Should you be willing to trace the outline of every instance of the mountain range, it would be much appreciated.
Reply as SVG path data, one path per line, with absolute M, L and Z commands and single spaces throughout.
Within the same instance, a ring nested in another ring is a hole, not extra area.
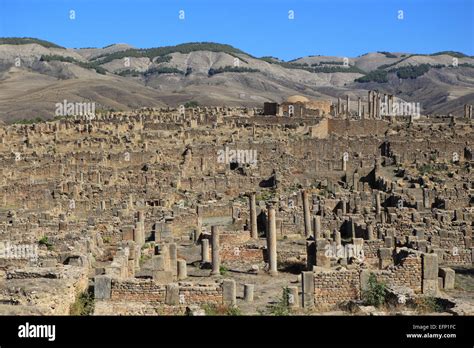
M 422 114 L 462 114 L 464 103 L 474 104 L 474 57 L 453 51 L 422 54 L 403 52 L 372 52 L 357 57 L 309 56 L 287 61 L 283 61 L 275 57 L 255 57 L 229 45 L 205 42 L 181 44 L 174 46 L 141 49 L 125 44 L 115 44 L 100 48 L 66 48 L 44 40 L 29 38 L 0 38 L 0 120 L 7 122 L 38 118 L 47 119 L 54 117 L 55 105 L 65 100 L 75 102 L 96 102 L 96 110 L 127 110 L 145 107 L 175 106 L 192 102 L 201 105 L 254 106 L 261 107 L 265 101 L 281 102 L 289 96 L 297 94 L 316 99 L 328 99 L 332 100 L 349 95 L 352 100 L 365 99 L 370 89 L 392 94 L 406 101 L 420 103 Z

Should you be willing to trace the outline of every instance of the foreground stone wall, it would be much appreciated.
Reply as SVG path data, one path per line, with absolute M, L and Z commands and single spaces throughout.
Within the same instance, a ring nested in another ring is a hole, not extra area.
M 338 271 L 317 273 L 314 274 L 314 296 L 315 306 L 320 309 L 330 309 L 340 303 L 351 300 L 355 300 L 360 298 L 360 270 L 342 270 Z
M 385 270 L 379 270 L 373 272 L 378 280 L 388 285 L 403 286 L 410 288 L 416 293 L 420 293 L 422 290 L 422 266 L 421 257 L 410 253 L 406 258 L 402 259 L 399 265 L 390 266 Z
M 216 283 L 203 283 L 195 284 L 187 282 L 182 282 L 169 285 L 156 284 L 152 279 L 145 279 L 141 280 L 137 279 L 123 280 L 112 279 L 111 284 L 110 301 L 128 301 L 151 302 L 159 304 L 179 304 L 183 305 L 196 304 L 221 304 L 223 301 L 223 290 L 221 285 Z
M 374 274 L 377 280 L 384 283 L 388 286 L 403 286 L 411 289 L 416 293 L 421 293 L 426 280 L 427 275 L 423 273 L 422 253 L 408 253 L 402 252 L 397 256 L 399 259 L 398 264 L 389 266 L 385 269 L 379 270 L 355 268 L 351 269 L 341 268 L 332 270 L 317 268 L 315 272 L 305 272 L 302 288 L 303 288 L 303 300 L 307 306 L 313 306 L 320 310 L 328 310 L 337 309 L 337 307 L 345 302 L 352 300 L 361 300 L 364 290 L 366 290 L 370 274 Z M 437 271 L 437 264 L 433 266 Z M 308 280 L 313 283 L 308 285 Z M 433 254 L 428 254 L 431 256 L 437 256 Z

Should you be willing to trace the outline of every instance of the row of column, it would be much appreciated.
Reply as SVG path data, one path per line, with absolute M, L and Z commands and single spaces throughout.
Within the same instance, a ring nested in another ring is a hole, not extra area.
M 345 106 L 343 105 L 340 97 L 338 98 L 338 102 L 337 106 L 335 110 L 336 116 L 344 115 L 346 116 L 350 116 L 352 115 L 350 110 L 351 106 L 351 101 L 349 95 L 347 95 L 346 98 L 346 102 Z M 363 118 L 364 111 L 362 106 L 362 102 L 360 97 L 358 97 L 357 112 L 357 117 L 359 118 Z
M 381 119 L 382 114 L 387 115 L 392 115 L 393 108 L 394 96 L 387 94 L 383 94 L 377 91 L 370 90 L 368 93 L 368 115 L 370 119 Z M 381 112 L 383 111 L 382 105 L 384 105 L 385 113 Z
M 201 259 L 203 263 L 207 263 L 211 262 L 212 266 L 211 275 L 220 275 L 220 267 L 221 261 L 219 252 L 220 248 L 219 235 L 219 226 L 211 226 L 211 245 L 209 245 L 209 240 L 204 238 L 201 242 Z M 270 275 L 278 275 L 277 266 L 277 242 L 276 217 L 275 208 L 271 203 L 267 207 L 268 221 L 266 237 L 267 241 L 267 246 L 269 270 Z M 250 225 L 252 238 L 258 239 L 257 228 L 256 209 L 255 194 L 250 194 L 250 209 L 251 221 Z M 211 247 L 211 260 L 209 260 L 209 250 Z

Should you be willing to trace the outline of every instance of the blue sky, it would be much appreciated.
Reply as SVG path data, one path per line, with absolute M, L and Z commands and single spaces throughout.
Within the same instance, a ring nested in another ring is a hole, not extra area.
M 155 47 L 195 41 L 209 41 L 230 44 L 255 56 L 274 56 L 287 60 L 307 55 L 332 55 L 352 57 L 369 52 L 378 51 L 421 53 L 431 53 L 446 50 L 460 51 L 474 56 L 474 0 L 214 0 L 0 0 L 0 37 L 35 37 L 51 41 L 66 47 L 101 47 L 113 43 L 127 43 L 137 47 Z M 76 20 L 69 19 L 69 10 L 75 10 Z M 185 10 L 185 20 L 179 20 L 179 10 Z M 288 19 L 289 10 L 294 11 L 294 20 Z M 399 9 L 403 11 L 403 20 L 397 18 Z

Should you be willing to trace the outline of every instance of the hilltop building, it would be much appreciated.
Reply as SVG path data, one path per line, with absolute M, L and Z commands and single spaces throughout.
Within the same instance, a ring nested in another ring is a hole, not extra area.
M 328 100 L 312 100 L 306 97 L 299 95 L 295 95 L 288 97 L 285 101 L 280 104 L 270 102 L 264 103 L 264 115 L 286 116 L 293 117 L 316 116 L 322 116 L 330 113 L 332 103 Z

